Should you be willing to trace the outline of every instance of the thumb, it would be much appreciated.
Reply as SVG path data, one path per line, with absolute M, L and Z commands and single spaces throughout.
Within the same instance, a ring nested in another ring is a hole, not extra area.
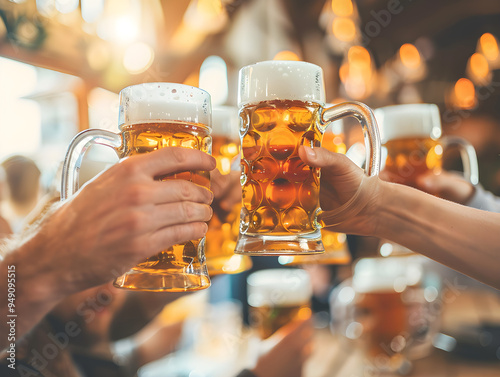
M 349 163 L 354 164 L 345 155 L 328 151 L 327 149 L 319 147 L 312 149 L 314 148 L 304 145 L 299 148 L 299 155 L 302 160 L 307 164 L 314 167 L 324 168 L 328 168 L 329 171 L 334 174 L 340 174 L 345 173 Z

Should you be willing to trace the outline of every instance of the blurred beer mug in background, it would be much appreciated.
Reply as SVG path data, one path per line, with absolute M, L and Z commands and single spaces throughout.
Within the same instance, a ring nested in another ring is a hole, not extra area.
M 267 339 L 280 328 L 295 319 L 305 320 L 311 316 L 311 311 L 310 307 L 312 292 L 312 288 L 309 276 L 307 272 L 300 269 L 283 268 L 281 269 L 268 269 L 255 272 L 249 275 L 247 279 L 247 296 L 249 307 L 249 318 L 250 326 L 254 329 L 261 339 Z
M 211 108 L 210 95 L 201 89 L 185 85 L 168 83 L 146 83 L 127 87 L 120 92 L 119 125 L 121 133 L 117 134 L 105 130 L 91 129 L 83 131 L 72 140 L 65 158 L 63 170 L 61 198 L 66 199 L 78 190 L 78 172 L 83 154 L 90 145 L 99 144 L 111 147 L 121 159 L 136 154 L 147 153 L 161 148 L 174 146 L 195 149 L 211 154 Z M 173 246 L 142 262 L 115 280 L 114 286 L 134 290 L 161 291 L 184 291 L 204 289 L 211 285 L 207 270 L 204 251 L 205 238 Z M 158 178 L 162 180 L 177 179 L 186 179 L 209 189 L 210 179 L 209 171 L 186 171 Z
M 214 214 L 208 225 L 208 231 L 206 235 L 205 251 L 208 271 L 211 276 L 219 274 L 235 274 L 250 269 L 252 265 L 251 257 L 234 254 L 235 245 L 239 230 L 239 217 L 241 205 L 236 205 L 228 212 L 220 208 L 217 203 L 213 203 Z M 237 109 L 229 106 L 220 106 L 212 108 L 212 155 L 216 158 L 218 170 L 224 175 L 230 175 L 235 158 L 239 161 L 240 142 L 239 137 L 239 121 Z
M 380 145 L 375 119 L 371 110 L 365 105 L 358 103 L 343 103 L 324 109 L 325 97 L 322 68 L 313 64 L 293 61 L 267 61 L 244 67 L 240 71 L 239 80 L 238 103 L 240 108 L 242 155 L 242 205 L 239 236 L 235 252 L 243 254 L 265 255 L 308 254 L 324 252 L 319 224 L 317 218 L 321 211 L 319 203 L 320 169 L 311 167 L 303 163 L 298 154 L 300 145 L 315 147 L 321 146 L 323 134 L 328 123 L 346 116 L 353 116 L 359 120 L 363 129 L 368 156 L 365 172 L 370 176 L 378 174 Z
M 390 106 L 379 108 L 374 111 L 379 127 L 382 145 L 382 168 L 385 178 L 393 182 L 415 187 L 418 177 L 428 172 L 440 173 L 442 166 L 442 159 L 446 148 L 458 148 L 461 155 L 465 178 L 475 185 L 478 181 L 478 165 L 475 150 L 467 141 L 458 137 L 441 136 L 442 132 L 439 109 L 436 104 L 408 104 Z
M 417 179 L 421 176 L 428 173 L 439 174 L 442 169 L 443 157 L 446 149 L 458 148 L 461 157 L 465 179 L 474 185 L 478 184 L 479 171 L 476 153 L 473 146 L 465 140 L 458 137 L 442 136 L 442 130 L 439 109 L 436 104 L 406 104 L 379 108 L 374 111 L 379 127 L 382 145 L 382 153 L 381 178 L 394 182 L 418 188 Z M 384 256 L 412 253 L 406 248 L 388 241 L 382 241 L 379 252 Z
M 361 351 L 367 365 L 384 372 L 408 373 L 411 367 L 411 361 L 428 355 L 432 347 L 432 341 L 439 330 L 442 305 L 441 292 L 441 281 L 437 274 L 426 271 L 423 266 L 426 257 L 415 255 L 386 258 L 362 258 L 355 265 L 352 279 L 346 280 L 334 289 L 330 297 L 331 314 L 332 320 L 331 326 L 334 333 L 340 336 L 340 340 Z

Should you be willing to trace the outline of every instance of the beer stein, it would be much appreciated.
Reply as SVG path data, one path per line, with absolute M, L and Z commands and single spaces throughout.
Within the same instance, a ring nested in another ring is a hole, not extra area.
M 288 268 L 282 268 L 280 269 L 268 269 L 255 272 L 249 275 L 247 279 L 247 298 L 249 306 L 249 319 L 250 325 L 256 332 L 261 339 L 266 339 L 283 326 L 295 319 L 308 319 L 311 315 L 311 304 L 312 288 L 309 276 L 305 270 Z
M 211 276 L 222 274 L 230 274 L 239 273 L 251 268 L 252 262 L 249 256 L 233 254 L 239 230 L 239 216 L 241 205 L 235 205 L 232 210 L 228 212 L 220 208 L 216 202 L 211 206 L 214 210 L 212 218 L 208 224 L 208 231 L 206 235 L 205 251 L 208 271 Z M 239 121 L 237 107 L 220 106 L 212 108 L 212 156 L 216 158 L 218 170 L 224 175 L 230 174 L 235 161 L 239 163 Z
M 64 162 L 61 195 L 63 201 L 78 190 L 78 172 L 83 154 L 93 144 L 100 144 L 112 148 L 120 158 L 153 151 L 166 147 L 182 147 L 200 150 L 211 154 L 211 110 L 210 95 L 201 89 L 185 85 L 168 83 L 145 83 L 124 88 L 120 93 L 119 120 L 120 134 L 98 129 L 89 129 L 78 134 L 71 142 Z M 175 245 L 145 260 L 114 281 L 114 286 L 133 290 L 162 291 L 170 291 L 174 292 L 204 289 L 210 286 L 204 251 L 205 237 Z M 209 171 L 187 171 L 160 177 L 158 180 L 185 179 L 209 188 L 210 180 Z
M 310 255 L 283 255 L 279 256 L 278 260 L 280 264 L 290 266 L 316 264 L 333 265 L 340 265 L 349 264 L 352 259 L 347 244 L 347 238 L 345 234 L 332 231 L 327 228 L 321 228 L 321 236 L 325 251 L 321 253 Z M 331 123 L 325 131 L 322 143 L 323 147 L 337 153 L 346 154 L 347 150 L 344 136 L 343 121 L 339 120 Z M 333 106 L 333 104 L 327 104 L 327 107 Z
M 359 375 L 372 374 L 374 370 L 381 372 L 395 372 L 406 375 L 411 369 L 411 362 L 427 355 L 432 348 L 432 342 L 439 330 L 443 304 L 441 280 L 438 275 L 426 269 L 424 265 L 426 258 L 419 255 L 410 255 L 387 258 L 361 258 L 354 266 L 352 278 L 344 281 L 332 291 L 330 298 L 331 318 L 331 328 L 335 335 L 339 335 L 342 346 L 360 352 L 364 362 L 359 364 L 368 369 Z
M 442 159 L 445 148 L 459 148 L 461 154 L 465 178 L 473 184 L 478 184 L 478 167 L 477 158 L 473 147 L 466 141 L 458 137 L 441 137 L 442 132 L 439 109 L 435 104 L 409 104 L 390 106 L 379 108 L 374 111 L 379 127 L 382 146 L 382 153 L 387 156 L 382 162 L 382 169 L 389 181 L 415 187 L 417 178 L 421 175 L 431 171 L 438 174 L 442 167 Z
M 314 64 L 291 61 L 267 61 L 244 67 L 239 74 L 238 104 L 240 109 L 241 162 L 242 206 L 240 222 L 240 232 L 235 252 L 243 254 L 266 255 L 311 254 L 324 252 L 318 218 L 321 211 L 319 204 L 320 169 L 311 167 L 301 161 L 298 152 L 300 146 L 321 147 L 323 133 L 330 122 L 346 116 L 353 116 L 359 120 L 363 128 L 367 153 L 366 173 L 370 176 L 378 174 L 380 146 L 376 122 L 371 110 L 364 104 L 352 102 L 338 104 L 324 109 L 325 95 L 322 69 Z

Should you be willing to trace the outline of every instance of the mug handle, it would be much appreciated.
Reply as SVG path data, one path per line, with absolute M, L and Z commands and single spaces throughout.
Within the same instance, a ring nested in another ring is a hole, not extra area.
M 347 116 L 352 116 L 358 120 L 362 126 L 365 145 L 365 155 L 366 161 L 364 169 L 365 173 L 365 177 L 359 187 L 358 190 L 350 200 L 334 210 L 326 211 L 320 210 L 321 219 L 319 225 L 324 227 L 338 224 L 355 215 L 367 204 L 367 198 L 360 198 L 361 187 L 370 184 L 376 184 L 377 179 L 371 179 L 369 178 L 378 176 L 380 165 L 381 145 L 378 127 L 375 117 L 371 108 L 364 104 L 359 102 L 345 102 L 325 109 L 322 114 L 321 119 L 322 124 L 326 124 Z
M 324 125 L 334 121 L 348 116 L 352 116 L 358 120 L 362 127 L 364 138 L 366 155 L 365 158 L 368 163 L 365 163 L 365 174 L 370 177 L 378 175 L 380 168 L 381 145 L 379 132 L 375 117 L 371 108 L 364 104 L 359 102 L 346 102 L 324 109 L 322 115 L 321 120 Z
M 465 179 L 469 181 L 473 185 L 477 185 L 479 182 L 479 172 L 477 156 L 474 148 L 469 142 L 464 139 L 460 137 L 452 136 L 445 136 L 440 139 L 443 146 L 443 148 L 451 148 L 455 147 L 459 150 L 462 161 Z
M 75 193 L 79 188 L 79 172 L 84 154 L 94 144 L 104 145 L 113 149 L 119 157 L 119 150 L 122 144 L 122 140 L 121 135 L 106 130 L 96 129 L 89 129 L 81 132 L 74 137 L 69 146 L 65 156 L 62 173 L 61 194 L 61 200 L 65 200 Z

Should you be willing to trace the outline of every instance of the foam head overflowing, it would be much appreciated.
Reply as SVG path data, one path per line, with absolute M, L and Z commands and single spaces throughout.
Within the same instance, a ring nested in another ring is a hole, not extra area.
M 269 269 L 252 273 L 247 280 L 248 302 L 252 307 L 273 306 L 299 306 L 309 304 L 310 298 L 312 294 L 312 289 L 309 276 L 306 271 L 297 269 Z
M 408 104 L 406 105 L 397 105 L 378 108 L 374 112 L 379 127 L 382 143 L 395 139 L 414 137 L 429 137 L 433 139 L 438 139 L 441 135 L 441 126 L 439 110 L 435 104 Z
M 295 100 L 319 103 L 323 105 L 325 101 L 325 93 L 322 69 L 318 66 L 310 63 L 297 61 L 265 61 L 244 67 L 240 70 L 239 75 L 238 106 L 241 107 L 248 104 L 274 100 Z
M 140 123 L 146 123 L 154 121 L 179 121 L 203 124 L 211 127 L 211 104 L 210 95 L 206 92 L 198 88 L 181 84 L 167 83 L 146 83 L 126 87 L 120 93 L 119 126 Z
M 212 135 L 226 136 L 233 140 L 239 140 L 239 120 L 238 111 L 236 107 L 226 106 L 217 106 L 212 109 Z

